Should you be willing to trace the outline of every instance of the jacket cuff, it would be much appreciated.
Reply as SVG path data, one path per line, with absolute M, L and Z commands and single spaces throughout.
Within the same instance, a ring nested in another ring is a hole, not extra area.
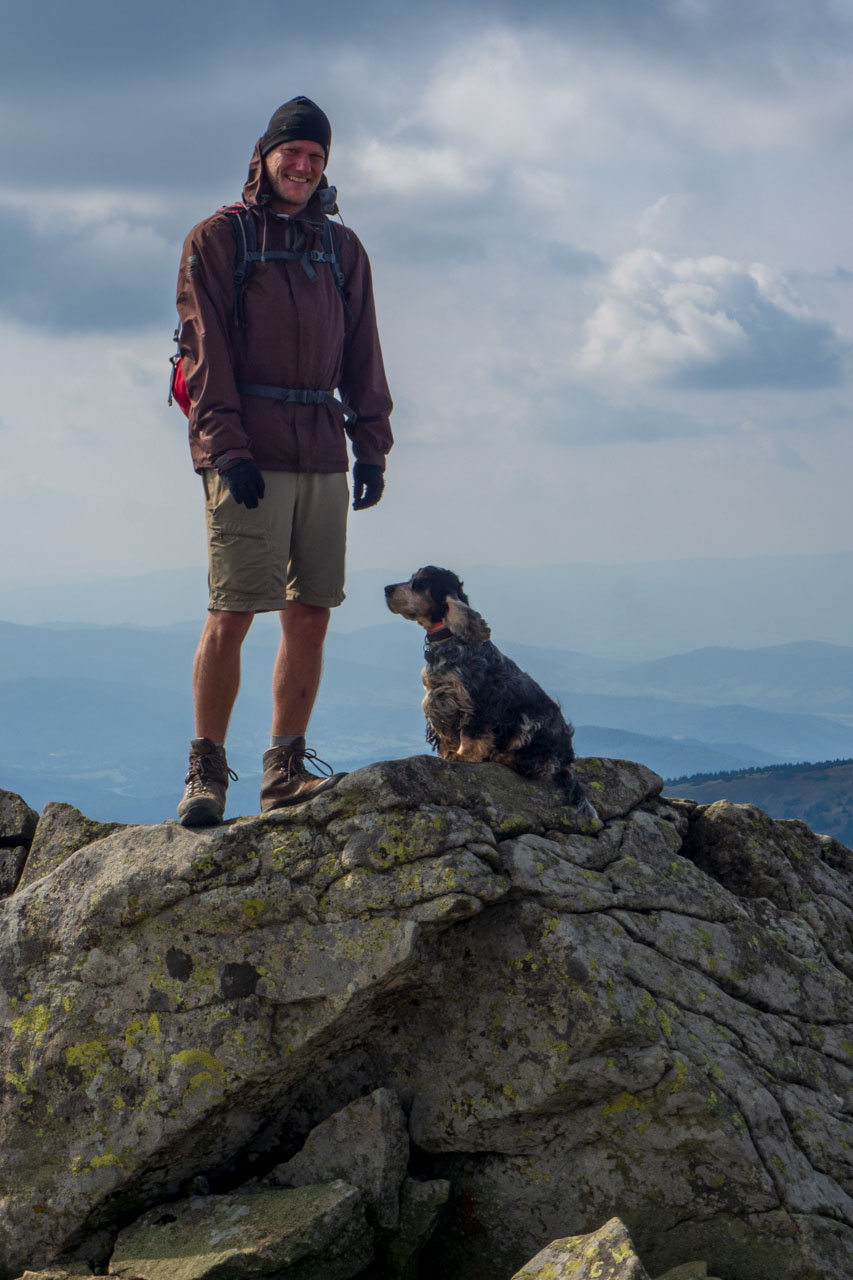
M 372 448 L 362 443 L 359 448 L 354 445 L 352 450 L 354 461 L 359 462 L 378 467 L 383 473 L 386 468 L 386 453 L 382 450 L 378 448 Z
M 245 459 L 252 460 L 252 456 L 249 450 L 242 449 L 232 449 L 224 452 L 216 457 L 213 461 L 213 465 L 219 474 L 227 470 L 238 462 Z

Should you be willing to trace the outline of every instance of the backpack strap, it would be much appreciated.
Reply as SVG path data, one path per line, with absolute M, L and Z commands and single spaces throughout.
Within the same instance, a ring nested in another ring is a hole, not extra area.
M 324 215 L 323 250 L 258 250 L 257 229 L 255 219 L 249 209 L 242 203 L 222 207 L 233 223 L 235 238 L 234 301 L 233 318 L 236 326 L 244 328 L 246 323 L 243 296 L 254 263 L 279 260 L 299 261 L 309 279 L 316 279 L 315 263 L 328 263 L 342 300 L 346 317 L 351 317 L 346 297 L 346 281 L 338 255 L 336 230 L 330 218 Z
M 220 209 L 230 218 L 235 234 L 235 263 L 233 279 L 233 320 L 236 327 L 245 327 L 244 291 L 255 262 L 274 260 L 299 260 L 310 279 L 316 279 L 315 262 L 325 262 L 330 265 L 347 320 L 352 318 L 346 296 L 346 281 L 338 255 L 336 229 L 329 216 L 324 215 L 324 249 L 308 251 L 274 250 L 258 252 L 256 220 L 244 203 L 237 203 Z M 254 384 L 237 384 L 240 394 L 258 396 L 305 404 L 326 404 L 343 411 L 346 420 L 354 420 L 356 415 L 352 409 L 327 390 L 281 388 Z M 168 404 L 176 400 L 183 412 L 189 415 L 190 403 L 183 374 L 179 343 L 181 326 L 173 333 L 178 352 L 170 358 L 171 368 Z
M 306 405 L 314 405 L 325 404 L 343 412 L 345 419 L 350 421 L 355 419 L 356 414 L 343 400 L 336 397 L 332 391 L 323 389 L 286 388 L 267 385 L 238 382 L 236 386 L 239 393 L 244 396 L 253 396 Z
M 349 311 L 346 301 L 346 282 L 337 251 L 337 230 L 330 217 L 326 216 L 324 224 L 324 244 L 326 252 L 326 259 L 330 264 L 336 284 L 347 312 Z
M 234 302 L 233 307 L 233 317 L 235 326 L 244 327 L 246 322 L 243 304 L 243 295 L 253 264 L 257 259 L 257 230 L 254 218 L 244 204 L 240 203 L 230 206 L 225 206 L 223 210 L 228 216 L 233 226 L 236 244 L 233 283 Z

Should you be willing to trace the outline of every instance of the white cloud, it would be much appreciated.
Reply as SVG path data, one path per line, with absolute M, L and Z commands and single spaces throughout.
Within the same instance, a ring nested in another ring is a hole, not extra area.
M 735 62 L 728 69 L 679 60 L 663 47 L 657 57 L 647 49 L 635 52 L 619 41 L 592 39 L 580 40 L 536 24 L 519 27 L 486 21 L 473 28 L 469 20 L 449 51 L 428 68 L 406 99 L 406 109 L 383 119 L 384 144 L 403 167 L 424 165 L 423 186 L 428 186 L 433 162 L 441 173 L 458 167 L 474 174 L 499 172 L 509 186 L 544 168 L 565 170 L 581 160 L 588 163 L 671 157 L 686 146 L 732 156 L 755 151 L 806 149 L 842 137 L 853 108 L 853 85 L 845 57 L 825 51 L 821 60 L 797 60 L 793 55 L 768 57 L 760 75 L 747 76 Z
M 405 145 L 374 139 L 368 142 L 359 157 L 359 185 L 370 186 L 394 195 L 413 195 L 425 190 L 442 195 L 449 191 L 469 193 L 473 184 L 470 169 L 459 150 L 451 147 L 434 147 Z
M 420 109 L 420 119 L 436 134 L 455 138 L 471 163 L 499 162 L 507 170 L 507 181 L 525 177 L 532 161 L 537 166 L 552 159 L 554 139 L 589 129 L 586 75 L 579 74 L 582 60 L 564 40 L 544 39 L 538 31 L 531 34 L 494 26 L 478 39 L 470 39 L 447 56 L 425 88 Z
M 786 280 L 763 264 L 747 266 L 718 255 L 671 260 L 659 251 L 639 249 L 619 257 L 602 287 L 603 296 L 586 324 L 586 337 L 577 359 L 580 370 L 643 382 L 706 386 L 819 386 L 832 384 L 840 379 L 839 344 L 830 326 L 812 318 L 797 300 Z
M 48 188 L 33 199 L 33 193 L 0 182 L 0 211 L 11 210 L 28 214 L 34 226 L 41 232 L 56 232 L 57 218 L 62 218 L 64 228 L 76 229 L 114 219 L 129 219 L 137 222 L 161 217 L 167 210 L 170 204 L 165 196 L 147 191 L 129 191 L 120 187 Z

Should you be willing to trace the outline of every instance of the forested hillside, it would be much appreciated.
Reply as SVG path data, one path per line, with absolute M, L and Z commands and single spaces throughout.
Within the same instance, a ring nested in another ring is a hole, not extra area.
M 831 835 L 843 843 L 853 847 L 853 760 L 846 759 L 813 763 L 782 765 L 715 774 L 699 774 L 668 781 L 665 789 L 667 796 L 692 798 L 706 804 L 721 799 L 757 805 L 775 818 L 803 820 L 818 833 Z

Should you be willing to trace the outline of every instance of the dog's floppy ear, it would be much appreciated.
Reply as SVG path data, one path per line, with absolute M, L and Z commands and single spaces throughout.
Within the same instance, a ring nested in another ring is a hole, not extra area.
M 490 628 L 481 616 L 464 602 L 455 597 L 449 597 L 447 601 L 447 611 L 443 622 L 453 634 L 469 644 L 476 645 L 486 642 L 490 639 Z

